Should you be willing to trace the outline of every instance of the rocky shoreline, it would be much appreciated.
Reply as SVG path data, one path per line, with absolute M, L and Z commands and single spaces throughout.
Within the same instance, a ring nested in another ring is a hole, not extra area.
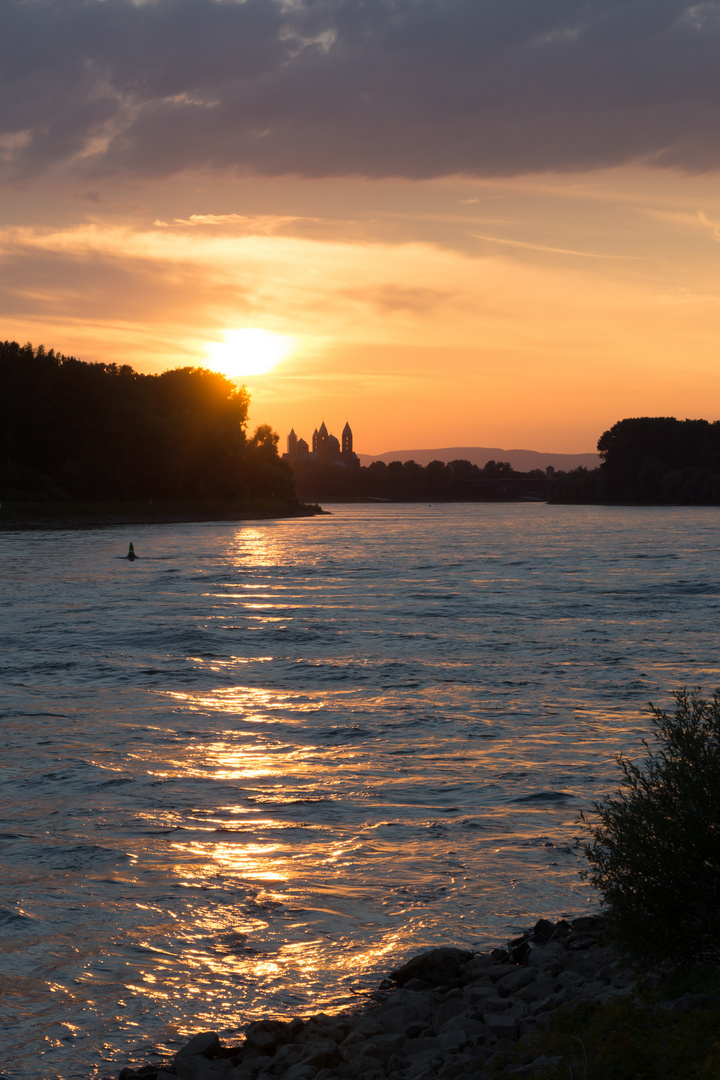
M 215 1032 L 197 1034 L 164 1064 L 120 1071 L 119 1080 L 382 1080 L 455 1080 L 471 1074 L 479 1080 L 489 1076 L 493 1061 L 513 1043 L 548 1026 L 555 1010 L 580 1002 L 605 1003 L 618 996 L 631 994 L 636 979 L 615 951 L 602 940 L 603 920 L 598 916 L 583 916 L 571 922 L 540 920 L 534 928 L 508 944 L 508 948 L 476 953 L 449 947 L 436 948 L 415 957 L 388 977 L 362 1009 L 335 1016 L 320 1015 L 288 1021 L 260 1020 L 247 1025 L 243 1044 L 225 1047 Z M 506 1075 L 531 1076 L 553 1063 L 545 1056 L 524 1065 L 504 1070 Z

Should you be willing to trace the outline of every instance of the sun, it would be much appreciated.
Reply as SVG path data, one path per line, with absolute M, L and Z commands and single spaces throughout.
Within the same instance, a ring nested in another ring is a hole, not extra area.
M 244 328 L 224 331 L 225 342 L 210 343 L 206 346 L 210 368 L 234 379 L 267 373 L 293 351 L 294 341 L 290 336 L 258 328 Z

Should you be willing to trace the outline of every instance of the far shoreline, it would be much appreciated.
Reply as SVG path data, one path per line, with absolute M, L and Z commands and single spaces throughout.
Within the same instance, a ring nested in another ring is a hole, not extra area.
M 125 502 L 40 502 L 36 503 L 0 502 L 0 532 L 84 530 L 142 525 L 264 521 L 310 517 L 330 513 L 316 504 L 290 503 L 270 497 L 244 500 L 185 500 L 129 503 Z

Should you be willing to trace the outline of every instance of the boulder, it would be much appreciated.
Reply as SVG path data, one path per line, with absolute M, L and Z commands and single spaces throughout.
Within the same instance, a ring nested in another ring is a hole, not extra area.
M 492 982 L 490 986 L 478 986 L 474 984 L 465 988 L 463 995 L 464 1000 L 471 1006 L 477 1007 L 482 1009 L 484 1003 L 491 1001 L 497 1002 L 503 1000 Z
M 465 1032 L 460 1028 L 455 1027 L 444 1030 L 438 1033 L 438 1043 L 441 1049 L 445 1054 L 449 1053 L 453 1054 L 460 1053 L 465 1047 L 468 1041 Z
M 337 1043 L 331 1039 L 319 1039 L 311 1044 L 290 1044 L 294 1045 L 300 1045 L 303 1054 L 302 1061 L 318 1069 L 323 1068 L 331 1068 L 337 1065 L 341 1059 L 340 1050 Z
M 284 1080 L 314 1080 L 317 1074 L 318 1070 L 315 1068 L 303 1063 L 298 1063 L 286 1071 L 281 1074 Z
M 440 1049 L 438 1041 L 435 1037 L 421 1037 L 413 1039 L 407 1039 L 404 1044 L 403 1049 L 403 1053 L 407 1056 L 411 1057 L 428 1054 L 437 1054 Z
M 603 930 L 605 923 L 603 916 L 591 915 L 585 915 L 572 920 L 570 925 L 573 932 L 584 933 L 591 933 L 598 935 Z
M 485 969 L 485 974 L 495 983 L 499 982 L 504 977 L 518 970 L 518 965 L 510 962 L 505 963 L 489 965 Z
M 522 1006 L 516 1006 L 502 1012 L 494 1013 L 484 1012 L 484 1019 L 488 1034 L 500 1039 L 509 1040 L 515 1040 L 518 1035 L 518 1024 L 525 1011 Z
M 231 1062 L 227 1059 L 211 1060 L 201 1055 L 185 1055 L 177 1059 L 175 1063 L 176 1076 L 183 1080 L 222 1080 L 229 1077 L 233 1070 Z
M 210 1059 L 216 1057 L 221 1049 L 221 1045 L 219 1037 L 215 1032 L 204 1032 L 195 1035 L 176 1053 L 175 1058 L 176 1063 L 181 1056 L 190 1056 L 201 1055 Z
M 245 1031 L 246 1042 L 252 1049 L 272 1055 L 278 1046 L 294 1040 L 301 1032 L 304 1025 L 302 1019 L 296 1018 L 291 1021 L 265 1020 L 256 1021 L 248 1025 Z
M 229 1075 L 229 1080 L 253 1080 L 267 1068 L 271 1063 L 271 1058 L 265 1055 L 255 1055 L 251 1057 L 244 1058 L 238 1066 Z
M 466 1043 L 476 1043 L 484 1038 L 486 1031 L 486 1025 L 478 1020 L 464 1013 L 463 1015 L 451 1018 L 438 1033 L 438 1040 L 441 1041 L 442 1036 L 454 1031 L 461 1031 L 464 1037 Z
M 372 1011 L 368 1017 L 384 1031 L 391 1032 L 403 1032 L 408 1033 L 411 1027 L 415 1027 L 419 1024 L 424 1027 L 432 1023 L 435 1010 L 428 1001 L 421 999 L 411 1005 L 395 1004 L 391 1001 L 386 1005 Z M 463 1008 L 467 1007 L 459 998 Z
M 438 947 L 413 958 L 400 968 L 390 973 L 390 978 L 402 987 L 415 978 L 434 986 L 438 986 L 451 981 L 458 982 L 466 966 L 473 956 L 471 952 L 451 947 Z
M 501 995 L 506 994 L 513 994 L 537 980 L 537 970 L 531 967 L 519 968 L 502 977 L 496 984 L 498 990 Z
M 533 928 L 532 933 L 532 937 L 534 941 L 542 943 L 550 940 L 555 930 L 555 925 L 547 919 L 540 919 Z
M 528 957 L 527 963 L 529 967 L 538 968 L 549 968 L 555 966 L 559 967 L 565 956 L 565 947 L 559 942 L 549 942 L 546 944 L 531 950 Z
M 440 1004 L 435 1015 L 435 1025 L 438 1030 L 450 1019 L 468 1011 L 468 1002 L 462 997 L 448 1000 Z
M 542 1001 L 558 991 L 561 985 L 557 979 L 541 971 L 538 978 L 533 982 L 517 991 L 514 996 L 518 1000 L 527 1003 Z

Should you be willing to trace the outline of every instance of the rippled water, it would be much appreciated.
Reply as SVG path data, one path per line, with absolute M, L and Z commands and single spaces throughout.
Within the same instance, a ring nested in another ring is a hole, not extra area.
M 575 819 L 580 807 L 616 786 L 615 752 L 640 753 L 648 698 L 667 705 L 670 691 L 683 683 L 717 686 L 720 559 L 717 509 L 479 506 L 336 506 L 329 517 L 281 522 L 140 527 L 129 530 L 1 534 L 2 764 L 0 923 L 4 1072 L 14 1080 L 108 1076 L 199 1029 L 234 1031 L 252 1017 L 337 1010 L 376 982 L 394 962 L 429 944 L 488 945 L 545 916 L 575 915 L 595 901 L 579 878 Z M 141 560 L 121 560 L 131 538 Z

